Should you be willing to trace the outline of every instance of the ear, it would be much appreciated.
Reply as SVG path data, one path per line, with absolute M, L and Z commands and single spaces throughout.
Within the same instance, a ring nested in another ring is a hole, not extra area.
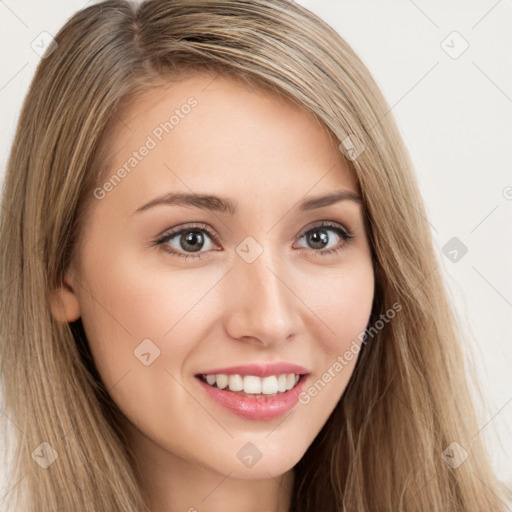
M 53 315 L 58 322 L 65 322 L 69 323 L 74 321 L 81 317 L 80 305 L 76 291 L 77 287 L 72 277 L 72 272 L 70 268 L 65 274 L 60 287 L 55 289 L 50 292 L 49 299 L 50 307 Z

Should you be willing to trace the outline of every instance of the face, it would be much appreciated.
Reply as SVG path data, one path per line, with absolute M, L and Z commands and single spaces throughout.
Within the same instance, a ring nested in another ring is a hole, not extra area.
M 352 374 L 357 357 L 344 357 L 369 322 L 374 290 L 374 278 L 369 245 L 357 185 L 335 143 L 311 114 L 286 100 L 229 79 L 204 75 L 187 78 L 168 87 L 146 92 L 123 113 L 109 148 L 113 157 L 108 173 L 95 191 L 91 209 L 80 234 L 75 258 L 65 277 L 66 286 L 52 305 L 55 317 L 68 322 L 80 317 L 101 379 L 124 416 L 126 430 L 138 452 L 162 466 L 184 461 L 195 467 L 242 479 L 262 478 L 287 472 L 298 462 L 335 408 Z M 338 201 L 310 201 L 341 191 Z M 185 194 L 208 196 L 184 201 Z

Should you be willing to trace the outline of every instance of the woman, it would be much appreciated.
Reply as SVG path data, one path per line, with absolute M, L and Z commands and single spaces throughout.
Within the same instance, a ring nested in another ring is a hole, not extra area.
M 500 487 L 477 435 L 478 427 L 462 367 L 457 325 L 439 274 L 423 206 L 409 160 L 387 106 L 366 68 L 339 35 L 306 9 L 285 0 L 211 2 L 149 0 L 138 5 L 112 0 L 83 9 L 67 22 L 41 62 L 23 108 L 8 166 L 3 198 L 2 247 L 2 375 L 7 416 L 15 423 L 13 489 L 3 502 L 23 502 L 23 510 L 138 511 L 202 510 L 295 511 L 463 511 L 504 510 Z

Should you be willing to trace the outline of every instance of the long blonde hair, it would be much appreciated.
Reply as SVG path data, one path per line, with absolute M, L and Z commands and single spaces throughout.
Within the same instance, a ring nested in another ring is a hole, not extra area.
M 2 505 L 25 501 L 23 511 L 139 512 L 150 510 L 134 458 L 119 425 L 119 411 L 104 388 L 94 367 L 80 321 L 59 324 L 52 316 L 48 299 L 50 292 L 60 286 L 99 177 L 106 169 L 107 128 L 122 105 L 142 91 L 194 71 L 221 73 L 285 96 L 315 114 L 336 142 L 351 140 L 365 144 L 358 158 L 346 158 L 361 188 L 376 273 L 375 297 L 370 326 L 397 302 L 402 310 L 362 346 L 357 365 L 342 398 L 316 439 L 296 466 L 291 511 L 440 511 L 474 512 L 503 510 L 500 488 L 479 437 L 474 405 L 466 381 L 459 326 L 443 285 L 423 205 L 409 159 L 386 102 L 369 73 L 350 47 L 331 27 L 303 7 L 286 0 L 151 0 L 136 4 L 120 0 L 111 0 L 88 7 L 74 15 L 55 37 L 58 44 L 40 62 L 22 110 L 10 156 L 4 185 L 1 233 L 1 374 L 6 415 L 12 424 L 12 479 Z M 442 452 L 461 446 L 470 456 L 457 467 L 449 466 Z

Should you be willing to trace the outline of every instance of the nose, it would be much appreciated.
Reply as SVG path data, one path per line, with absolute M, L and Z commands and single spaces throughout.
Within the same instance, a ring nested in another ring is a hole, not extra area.
M 265 248 L 260 256 L 250 264 L 241 257 L 236 256 L 234 266 L 224 284 L 227 288 L 226 327 L 228 335 L 234 339 L 270 347 L 286 342 L 296 334 L 301 324 L 300 310 L 301 300 L 295 295 L 297 291 L 285 269 L 284 262 L 278 258 Z

